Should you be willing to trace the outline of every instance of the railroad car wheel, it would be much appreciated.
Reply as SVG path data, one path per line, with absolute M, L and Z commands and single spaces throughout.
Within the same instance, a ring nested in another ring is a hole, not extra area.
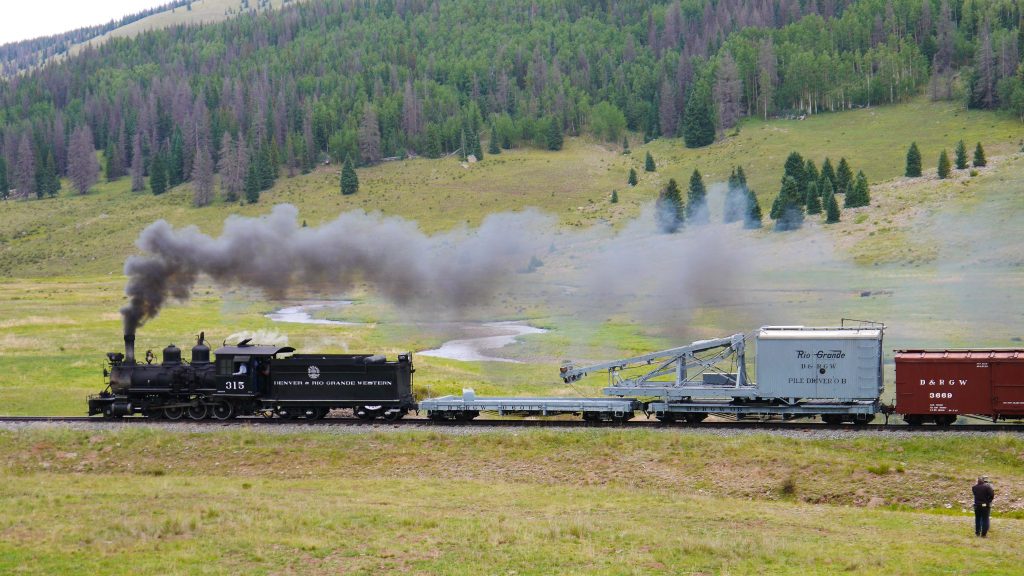
M 923 423 L 923 417 L 919 415 L 904 415 L 903 419 L 908 425 L 913 426 L 921 426 Z
M 445 413 L 437 411 L 429 411 L 427 414 L 428 419 L 434 421 L 444 421 L 448 419 Z
M 843 420 L 841 415 L 827 414 L 821 415 L 821 420 L 826 424 L 831 425 L 835 425 L 842 424 Z
M 181 407 L 167 407 L 163 409 L 163 414 L 166 419 L 174 421 L 179 420 L 184 416 L 184 409 Z
M 392 409 L 387 411 L 383 414 L 383 418 L 388 421 L 396 421 L 402 419 L 406 415 L 407 411 L 404 409 Z M 472 419 L 471 417 L 466 419 Z
M 945 415 L 941 416 L 935 416 L 935 423 L 939 426 L 949 426 L 955 423 L 957 419 L 957 415 Z
M 866 425 L 872 422 L 875 418 L 875 414 L 868 414 L 866 415 L 858 415 L 854 416 L 853 423 L 856 425 Z
M 676 415 L 673 413 L 667 413 L 655 417 L 663 423 L 672 423 L 676 422 Z
M 620 415 L 613 415 L 611 419 L 615 422 L 622 423 L 626 422 L 630 420 L 634 417 L 634 412 L 627 412 Z
M 371 406 L 367 406 L 359 406 L 355 408 L 354 412 L 357 417 L 364 420 L 372 420 L 382 415 L 384 411 L 383 407 L 379 405 Z
M 685 415 L 685 420 L 689 423 L 699 423 L 703 421 L 707 418 L 707 414 L 703 413 L 689 413 Z
M 187 411 L 188 417 L 193 420 L 201 420 L 205 419 L 208 415 L 208 409 L 206 405 L 201 403 L 196 405 L 190 406 Z
M 328 408 L 314 406 L 303 409 L 302 415 L 308 420 L 318 420 L 324 418 L 329 410 Z
M 226 420 L 232 418 L 234 415 L 234 407 L 229 403 L 225 401 L 220 401 L 213 405 L 210 410 L 211 415 L 214 419 L 221 420 Z

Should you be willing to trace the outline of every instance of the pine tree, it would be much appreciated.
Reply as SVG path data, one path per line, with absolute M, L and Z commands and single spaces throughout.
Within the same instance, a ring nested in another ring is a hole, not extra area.
M 636 186 L 638 182 L 638 177 L 635 168 L 631 167 L 629 171 L 628 182 L 629 186 Z
M 808 158 L 806 161 L 804 169 L 804 174 L 805 186 L 813 182 L 817 188 L 820 177 L 820 174 L 813 160 Z
M 674 233 L 682 226 L 685 220 L 684 207 L 678 185 L 675 179 L 670 179 L 667 186 L 660 193 L 655 205 L 655 215 L 658 228 L 665 233 Z
M 42 164 L 42 168 L 41 191 L 50 197 L 55 197 L 62 187 L 57 169 L 56 162 L 52 151 L 48 151 L 45 159 Z M 98 162 L 96 165 L 96 173 L 98 177 Z
M 915 142 L 913 142 L 907 152 L 905 174 L 906 177 L 919 177 L 922 175 L 921 160 L 920 152 Z
M 114 149 L 113 142 L 111 139 L 104 150 L 104 168 L 103 170 L 104 176 L 107 182 L 112 182 L 118 177 L 117 170 L 114 158 Z
M 176 129 L 172 138 L 170 152 L 167 167 L 167 176 L 169 187 L 176 186 L 184 181 L 184 148 L 182 135 L 180 129 Z
M 488 154 L 496 155 L 500 154 L 501 150 L 498 141 L 498 136 L 495 128 L 492 122 L 490 129 L 490 134 L 488 150 Z
M 36 154 L 31 139 L 27 133 L 23 133 L 18 146 L 18 152 L 15 161 L 13 183 L 19 195 L 23 197 L 28 197 L 36 192 Z
M 705 82 L 701 81 L 689 91 L 683 118 L 683 135 L 686 148 L 697 148 L 706 146 L 714 142 L 715 136 L 715 128 L 714 109 L 711 100 L 710 90 Z
M 201 145 L 196 148 L 196 153 L 193 165 L 192 181 L 193 189 L 193 205 L 197 207 L 201 207 L 209 205 L 213 198 L 213 161 L 209 151 L 205 145 Z
M 253 157 L 253 161 L 249 163 L 248 170 L 244 182 L 244 194 L 247 203 L 254 204 L 259 201 L 262 180 L 260 172 L 259 159 L 260 155 L 258 151 Z
M 740 174 L 735 167 L 731 173 L 728 180 L 728 184 L 723 213 L 723 222 L 727 224 L 741 220 L 747 212 L 747 196 L 745 185 L 740 180 Z
M 340 180 L 341 191 L 342 195 L 350 195 L 358 192 L 359 184 L 357 174 L 352 165 L 350 157 L 346 157 L 346 159 L 342 169 Z
M 939 179 L 946 179 L 950 176 L 951 164 L 947 152 L 944 148 L 940 155 L 938 162 L 937 174 Z
M 749 229 L 758 229 L 762 227 L 762 211 L 758 200 L 755 193 L 744 185 L 747 192 L 748 200 L 748 211 L 745 218 L 744 224 L 744 228 Z
M 460 150 L 459 157 L 461 162 L 467 162 L 469 153 L 467 146 L 467 140 L 466 136 L 465 129 L 460 131 Z
M 829 158 L 826 158 L 823 164 L 819 180 L 819 192 L 824 193 L 824 185 L 823 180 L 828 179 L 830 184 L 834 188 L 836 181 L 836 174 L 832 164 Z
M 167 172 L 163 153 L 158 151 L 152 155 L 152 164 L 150 168 L 150 189 L 154 195 L 162 195 L 167 189 Z
M 794 151 L 789 154 L 784 165 L 784 170 L 783 181 L 786 177 L 790 177 L 795 180 L 798 190 L 802 191 L 806 189 L 805 166 L 803 158 L 798 152 Z M 803 197 L 798 201 L 803 205 Z
M 820 214 L 822 211 L 821 203 L 816 181 L 811 181 L 807 184 L 805 198 L 806 210 L 808 215 L 813 215 Z
M 652 155 L 649 151 L 646 154 L 644 167 L 645 171 L 650 172 L 656 172 L 656 165 Z
M 961 139 L 957 144 L 955 150 L 955 165 L 958 170 L 960 170 L 968 168 L 968 161 L 966 147 L 964 141 Z
M 474 155 L 478 161 L 482 161 L 484 157 L 479 135 L 475 130 L 471 134 L 471 146 Z
M 563 137 L 561 125 L 559 121 L 553 117 L 548 119 L 545 135 L 545 143 L 548 150 L 556 151 L 562 149 L 563 145 Z
M 853 182 L 853 174 L 851 169 L 844 156 L 840 161 L 836 171 L 835 193 L 847 193 L 852 186 Z
M 846 196 L 844 204 L 845 208 L 854 208 L 870 205 L 870 198 L 867 180 L 862 171 L 858 171 L 855 182 L 850 191 Z
M 783 180 L 782 187 L 779 194 L 773 204 L 771 216 L 775 223 L 775 231 L 788 231 L 798 229 L 802 226 L 804 218 L 804 211 L 801 201 L 802 195 L 799 190 L 797 180 L 790 176 L 786 176 Z
M 974 151 L 973 164 L 974 167 L 985 167 L 987 162 L 984 150 L 980 142 L 978 142 Z
M 75 189 L 80 194 L 86 194 L 91 187 L 98 181 L 100 167 L 96 157 L 96 151 L 94 147 L 92 133 L 87 124 L 82 124 L 74 130 L 71 136 L 68 153 L 68 174 Z M 43 174 L 47 174 L 44 169 Z
M 7 200 L 9 197 L 9 185 L 7 165 L 6 160 L 0 155 L 0 200 Z
M 631 149 L 630 151 L 628 136 L 624 136 L 622 145 L 623 149 L 623 153 L 624 155 L 629 154 L 631 153 Z
M 133 138 L 133 153 L 130 171 L 131 175 L 131 188 L 132 192 L 136 192 L 144 190 L 145 186 L 144 176 L 143 157 L 141 141 L 141 136 L 137 133 Z
M 259 176 L 259 183 L 260 191 L 268 190 L 272 188 L 278 174 L 278 163 L 273 157 L 269 146 L 265 146 L 257 153 Z
M 826 215 L 826 223 L 829 224 L 840 222 L 840 209 L 832 189 L 831 182 L 826 179 L 822 195 L 823 202 Z
M 701 174 L 695 169 L 691 176 L 689 184 L 686 208 L 686 219 L 693 224 L 698 225 L 707 224 L 709 221 L 709 215 L 706 196 L 706 189 Z
M 619 199 L 618 197 L 617 190 L 613 190 L 612 195 L 611 193 L 610 203 L 614 204 L 618 203 Z

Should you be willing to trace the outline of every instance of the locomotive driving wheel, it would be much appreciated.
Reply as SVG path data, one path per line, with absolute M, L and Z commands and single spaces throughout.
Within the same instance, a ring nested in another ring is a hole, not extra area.
M 195 420 L 201 420 L 205 419 L 208 415 L 208 409 L 207 405 L 201 403 L 188 407 L 187 413 L 190 419 Z
M 219 401 L 212 406 L 210 410 L 210 414 L 214 419 L 221 420 L 226 420 L 232 418 L 234 415 L 234 407 L 229 402 L 223 401 Z
M 184 415 L 184 409 L 179 406 L 175 406 L 171 407 L 167 407 L 163 409 L 163 415 L 169 420 L 175 421 L 181 419 Z

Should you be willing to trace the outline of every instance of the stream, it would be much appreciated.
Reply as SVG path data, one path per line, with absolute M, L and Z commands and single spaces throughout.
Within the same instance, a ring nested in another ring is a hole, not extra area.
M 517 338 L 524 335 L 545 333 L 547 330 L 528 325 L 523 321 L 502 321 L 480 323 L 464 322 L 455 324 L 459 332 L 482 335 L 446 341 L 437 349 L 419 351 L 420 355 L 464 361 L 485 361 L 515 363 L 520 361 L 491 355 L 493 351 L 510 345 L 516 342 Z M 277 322 L 325 325 L 352 326 L 362 323 L 326 319 L 313 317 L 311 312 L 331 308 L 338 308 L 351 305 L 351 301 L 303 303 L 282 308 L 266 315 L 266 317 Z

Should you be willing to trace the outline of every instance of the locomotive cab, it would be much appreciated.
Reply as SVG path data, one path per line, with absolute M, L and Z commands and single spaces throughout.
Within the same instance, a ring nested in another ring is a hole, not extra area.
M 269 387 L 272 360 L 279 354 L 295 352 L 292 347 L 254 346 L 243 342 L 236 346 L 226 346 L 215 350 L 216 359 L 215 386 L 214 393 L 219 396 L 241 396 L 250 397 L 264 393 Z

